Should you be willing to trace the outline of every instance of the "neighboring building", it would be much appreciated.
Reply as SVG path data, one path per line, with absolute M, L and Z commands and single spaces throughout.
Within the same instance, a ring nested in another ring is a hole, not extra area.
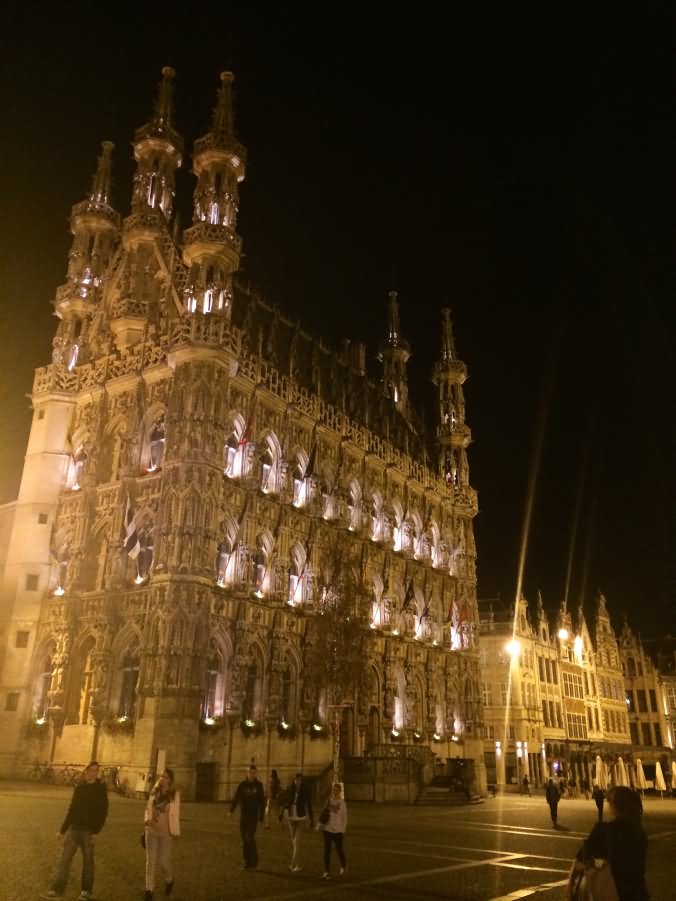
M 625 621 L 620 636 L 620 645 L 630 732 L 634 755 L 641 759 L 647 780 L 655 780 L 655 764 L 659 761 L 666 780 L 670 776 L 673 745 L 668 713 L 669 697 L 664 695 L 664 690 L 669 687 L 669 682 L 665 684 L 655 663 L 645 650 L 640 640 Z
M 531 784 L 541 784 L 550 776 L 574 778 L 579 787 L 585 780 L 592 784 L 597 756 L 609 767 L 610 779 L 617 778 L 620 757 L 625 764 L 630 779 L 634 779 L 636 760 L 641 759 L 647 779 L 653 779 L 658 759 L 668 783 L 673 755 L 673 725 L 676 714 L 676 675 L 666 663 L 660 672 L 626 623 L 618 640 L 611 623 L 604 595 L 597 595 L 593 639 L 581 608 L 575 620 L 565 605 L 560 606 L 553 634 L 539 595 L 536 615 L 531 622 L 527 602 L 523 597 L 515 608 L 498 600 L 480 601 L 480 658 L 484 712 L 483 739 L 488 782 L 500 788 L 517 787 L 527 773 Z
M 185 150 L 174 121 L 172 70 L 164 69 L 152 120 L 136 132 L 133 144 L 136 163 L 130 214 L 123 221 L 110 202 L 112 144 L 104 143 L 91 191 L 71 212 L 72 241 L 66 283 L 56 290 L 53 362 L 36 371 L 32 397 L 34 412 L 18 500 L 11 508 L 0 608 L 4 638 L 0 676 L 0 772 L 20 775 L 34 761 L 82 765 L 94 755 L 134 785 L 138 776 L 171 764 L 186 795 L 226 798 L 251 758 L 288 776 L 300 767 L 316 774 L 333 759 L 326 698 L 305 674 L 308 624 L 339 591 L 336 572 L 348 570 L 356 581 L 355 609 L 369 638 L 368 687 L 343 713 L 341 750 L 347 755 L 417 752 L 463 760 L 472 788 L 485 789 L 481 740 L 474 532 L 477 497 L 469 482 L 464 396 L 465 366 L 456 356 L 449 313 L 442 315 L 441 359 L 434 370 L 439 414 L 433 462 L 409 398 L 406 366 L 411 351 L 401 332 L 397 295 L 390 294 L 380 380 L 367 377 L 363 345 L 348 346 L 336 354 L 235 279 L 242 249 L 237 227 L 239 184 L 245 176 L 246 152 L 234 135 L 230 73 L 224 73 L 211 130 L 193 145 L 194 212 L 192 225 L 180 237 L 172 212 L 175 178 Z

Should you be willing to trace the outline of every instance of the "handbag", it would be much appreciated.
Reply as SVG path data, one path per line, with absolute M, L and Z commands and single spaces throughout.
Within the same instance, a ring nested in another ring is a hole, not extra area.
M 578 871 L 576 879 L 573 875 L 571 882 L 571 891 L 570 895 L 571 901 L 619 901 L 615 880 L 608 860 L 599 858 L 595 858 L 585 862 L 584 869 Z
M 330 817 L 330 811 L 328 805 L 322 809 L 319 815 L 318 820 L 321 825 L 327 825 L 329 821 Z

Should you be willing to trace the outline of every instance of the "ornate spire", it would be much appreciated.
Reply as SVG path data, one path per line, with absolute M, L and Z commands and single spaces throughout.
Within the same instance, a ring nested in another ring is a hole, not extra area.
M 114 144 L 109 141 L 102 141 L 102 151 L 98 159 L 96 172 L 92 180 L 92 187 L 89 196 L 90 205 L 95 208 L 108 206 L 111 188 L 112 160 L 112 152 L 114 148 Z
M 408 393 L 406 365 L 410 355 L 410 345 L 403 337 L 401 333 L 399 313 L 398 293 L 393 290 L 388 293 L 387 328 L 386 336 L 379 350 L 378 358 L 383 364 L 383 381 L 386 394 L 392 398 L 396 406 L 405 414 L 408 406 Z
M 190 277 L 185 292 L 185 308 L 188 313 L 217 313 L 229 316 L 232 299 L 232 274 L 238 270 L 241 251 L 241 240 L 236 231 L 239 202 L 239 183 L 245 178 L 246 150 L 235 138 L 232 95 L 233 73 L 226 71 L 221 73 L 216 105 L 213 113 L 211 130 L 194 142 L 193 170 L 198 179 L 193 195 L 193 226 L 184 233 L 183 262 L 190 267 Z
M 214 132 L 223 133 L 230 135 L 234 135 L 234 118 L 232 90 L 232 85 L 234 81 L 234 74 L 229 71 L 223 71 L 220 75 L 221 85 L 217 94 L 217 102 L 213 112 L 212 127 Z
M 441 310 L 442 318 L 442 335 L 441 362 L 457 361 L 451 316 L 451 312 L 450 308 L 444 308 Z
M 177 72 L 171 67 L 166 66 L 161 69 L 162 78 L 158 86 L 158 91 L 154 106 L 154 111 L 152 123 L 158 130 L 173 130 L 174 104 L 173 100 L 174 88 L 173 81 Z
M 170 218 L 173 205 L 175 174 L 176 169 L 182 164 L 183 140 L 174 127 L 173 81 L 176 72 L 170 67 L 164 67 L 151 120 L 136 131 L 134 139 L 134 153 L 137 164 L 132 201 L 132 222 L 127 221 L 127 228 L 136 224 L 133 220 L 135 215 L 148 210 L 161 210 L 166 219 Z

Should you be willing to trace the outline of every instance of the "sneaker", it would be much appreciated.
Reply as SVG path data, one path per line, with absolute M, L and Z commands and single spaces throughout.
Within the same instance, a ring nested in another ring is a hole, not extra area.
M 345 867 L 340 867 L 339 875 L 342 876 L 344 875 L 347 869 L 346 865 Z
M 322 878 L 326 880 L 328 880 L 332 877 L 330 877 L 330 873 L 327 871 L 323 873 Z
M 50 899 L 57 899 L 63 897 L 60 893 L 59 895 L 55 890 L 49 890 L 40 895 L 41 901 L 50 901 Z
M 93 896 L 90 892 L 82 890 L 76 901 L 92 901 Z
M 300 866 L 297 865 L 290 867 L 291 871 L 294 872 L 298 872 L 302 870 L 302 867 Z

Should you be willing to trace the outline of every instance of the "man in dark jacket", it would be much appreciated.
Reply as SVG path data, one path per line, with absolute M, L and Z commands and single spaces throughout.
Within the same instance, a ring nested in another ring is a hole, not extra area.
M 97 761 L 92 761 L 85 769 L 82 780 L 75 788 L 68 811 L 58 834 L 60 838 L 64 838 L 64 844 L 61 860 L 50 890 L 41 898 L 50 899 L 62 897 L 66 887 L 73 858 L 79 846 L 83 854 L 82 889 L 77 901 L 89 901 L 92 897 L 94 874 L 94 849 L 95 837 L 103 827 L 108 813 L 108 799 L 106 786 L 99 778 L 99 767 Z
M 265 797 L 262 784 L 257 778 L 257 768 L 253 763 L 249 768 L 246 779 L 240 783 L 232 800 L 230 810 L 231 815 L 239 805 L 241 811 L 240 818 L 240 828 L 245 869 L 255 869 L 258 864 L 258 857 L 255 836 L 258 823 L 263 821 L 265 809 Z
M 546 788 L 545 795 L 548 806 L 549 805 L 552 822 L 555 827 L 557 826 L 557 811 L 560 798 L 560 793 L 552 778 L 550 778 Z

